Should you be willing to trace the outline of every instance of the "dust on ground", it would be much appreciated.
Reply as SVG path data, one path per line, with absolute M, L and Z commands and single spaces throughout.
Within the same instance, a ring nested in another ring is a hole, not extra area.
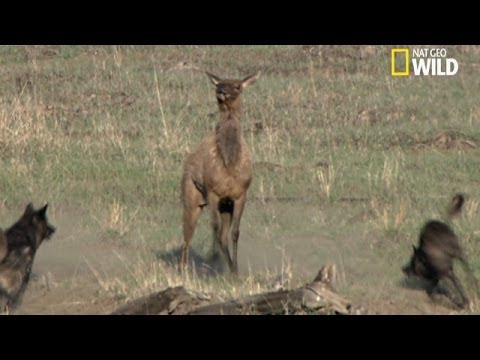
M 402 287 L 402 275 L 400 269 L 391 269 L 389 264 L 375 256 L 371 240 L 364 237 L 341 239 L 332 239 L 320 236 L 289 237 L 264 241 L 245 230 L 245 235 L 241 237 L 239 247 L 239 266 L 244 275 L 267 270 L 278 274 L 287 267 L 294 277 L 288 287 L 300 286 L 311 280 L 322 265 L 330 261 L 337 265 L 339 274 L 336 283 L 337 291 L 351 299 L 354 304 L 364 307 L 372 314 L 451 314 L 460 313 L 449 307 L 433 302 L 423 290 Z M 108 314 L 123 303 L 121 299 L 117 299 L 105 290 L 101 283 L 102 279 L 121 278 L 128 275 L 129 268 L 125 259 L 134 259 L 137 251 L 134 247 L 119 246 L 113 242 L 89 239 L 89 229 L 75 224 L 70 216 L 66 214 L 57 219 L 58 231 L 50 241 L 43 244 L 37 253 L 29 286 L 25 294 L 23 302 L 15 314 Z

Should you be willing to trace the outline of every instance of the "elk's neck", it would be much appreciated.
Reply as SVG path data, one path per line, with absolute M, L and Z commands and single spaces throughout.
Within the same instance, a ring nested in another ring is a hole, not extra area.
M 240 120 L 240 108 L 222 110 L 222 108 L 220 108 L 221 119 L 216 128 L 216 141 L 218 149 L 226 167 L 229 168 L 235 165 L 239 160 L 241 155 L 241 150 L 242 130 Z

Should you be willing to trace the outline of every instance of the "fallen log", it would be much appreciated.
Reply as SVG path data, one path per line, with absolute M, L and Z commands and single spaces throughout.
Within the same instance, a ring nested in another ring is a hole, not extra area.
M 361 314 L 362 310 L 354 308 L 349 300 L 335 293 L 333 289 L 333 284 L 336 274 L 335 264 L 322 267 L 314 281 L 298 289 L 270 292 L 219 303 L 218 300 L 206 295 L 188 290 L 181 286 L 167 289 L 131 302 L 112 313 L 118 315 L 181 315 L 185 314 L 192 315 L 237 315 L 258 314 L 262 315 L 273 314 Z
M 114 311 L 111 315 L 169 315 L 179 313 L 184 313 L 200 306 L 204 306 L 212 300 L 208 296 L 198 293 L 189 291 L 181 286 L 170 288 L 164 290 L 133 301 L 125 305 Z
M 356 313 L 347 299 L 335 293 L 332 286 L 336 271 L 334 265 L 325 266 L 321 269 L 313 282 L 294 290 L 285 290 L 255 295 L 218 304 L 212 304 L 192 310 L 187 314 L 191 315 L 233 315 L 258 314 L 262 315 L 273 314 L 348 314 Z

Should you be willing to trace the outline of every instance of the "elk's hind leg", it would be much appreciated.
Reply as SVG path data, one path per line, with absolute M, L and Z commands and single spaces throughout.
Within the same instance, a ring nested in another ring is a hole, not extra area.
M 179 266 L 180 271 L 184 271 L 188 261 L 188 258 L 190 243 L 193 236 L 197 221 L 201 213 L 202 209 L 206 204 L 206 202 L 202 194 L 194 184 L 193 180 L 184 178 L 182 181 L 183 213 L 183 225 L 184 241 L 182 249 L 182 253 Z

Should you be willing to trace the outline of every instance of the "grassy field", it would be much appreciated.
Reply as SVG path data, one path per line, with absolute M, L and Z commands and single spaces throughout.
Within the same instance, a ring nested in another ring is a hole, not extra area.
M 49 201 L 50 221 L 59 228 L 53 239 L 39 251 L 34 268 L 36 277 L 29 288 L 22 309 L 23 313 L 103 313 L 139 295 L 184 282 L 166 260 L 175 257 L 182 242 L 180 183 L 183 157 L 217 124 L 217 108 L 212 85 L 202 71 L 207 69 L 221 77 L 242 77 L 261 69 L 261 79 L 244 93 L 243 132 L 254 158 L 254 178 L 243 218 L 239 248 L 240 279 L 193 276 L 186 280 L 190 287 L 215 292 L 227 297 L 267 290 L 276 275 L 287 271 L 291 287 L 312 279 L 323 264 L 334 261 L 339 270 L 338 291 L 379 313 L 443 313 L 450 310 L 434 305 L 424 293 L 401 287 L 401 266 L 406 263 L 425 219 L 440 217 L 454 192 L 461 191 L 469 195 L 464 214 L 454 223 L 476 275 L 480 276 L 480 221 L 478 210 L 480 195 L 480 99 L 479 86 L 480 47 L 447 46 L 448 55 L 459 61 L 459 73 L 450 77 L 391 77 L 390 72 L 390 46 L 367 46 L 1 46 L 0 51 L 0 226 L 5 229 L 19 217 L 30 200 L 37 206 Z M 207 258 L 212 246 L 208 215 L 203 213 L 191 245 L 198 259 Z M 476 312 L 480 311 L 476 297 L 472 294 Z

